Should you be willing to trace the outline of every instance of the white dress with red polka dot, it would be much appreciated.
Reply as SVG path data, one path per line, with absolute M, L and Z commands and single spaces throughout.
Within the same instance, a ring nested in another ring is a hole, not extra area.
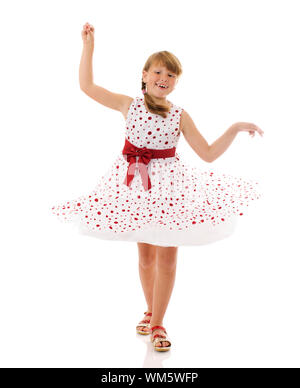
M 129 163 L 121 149 L 111 167 L 100 179 L 93 191 L 77 198 L 51 207 L 51 211 L 61 222 L 71 222 L 78 225 L 79 233 L 107 240 L 115 240 L 147 243 L 162 246 L 201 245 L 215 242 L 231 235 L 235 229 L 238 217 L 244 214 L 250 203 L 262 196 L 258 189 L 258 183 L 239 177 L 201 169 L 184 163 L 175 149 L 174 156 L 151 159 L 147 165 L 147 170 L 151 183 L 151 189 L 145 190 L 141 173 L 138 167 L 139 156 L 134 156 L 137 164 L 133 163 L 134 177 L 128 186 L 125 181 Z M 134 147 L 158 150 L 176 147 L 181 135 L 179 128 L 181 114 L 183 109 L 171 103 L 171 107 L 166 118 L 148 111 L 142 98 L 137 96 L 132 102 L 127 114 L 125 137 Z

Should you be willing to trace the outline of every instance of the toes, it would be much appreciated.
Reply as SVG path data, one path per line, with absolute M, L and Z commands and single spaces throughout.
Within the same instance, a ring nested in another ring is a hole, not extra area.
M 147 327 L 143 326 L 137 326 L 137 330 L 142 331 L 149 331 Z
M 169 347 L 170 346 L 169 342 L 163 341 L 159 341 L 161 342 L 158 342 L 156 346 L 163 347 Z
M 159 342 L 159 346 L 166 347 L 170 346 L 169 345 L 169 342 L 164 341 L 160 341 L 162 342 Z

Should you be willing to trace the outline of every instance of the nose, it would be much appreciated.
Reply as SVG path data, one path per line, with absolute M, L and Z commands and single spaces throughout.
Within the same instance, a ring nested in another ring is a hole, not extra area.
M 160 77 L 160 82 L 166 82 L 168 78 L 167 75 L 168 74 L 160 74 L 161 78 Z
M 157 83 L 163 84 L 167 84 L 168 83 L 166 79 L 167 78 L 161 78 L 159 82 Z

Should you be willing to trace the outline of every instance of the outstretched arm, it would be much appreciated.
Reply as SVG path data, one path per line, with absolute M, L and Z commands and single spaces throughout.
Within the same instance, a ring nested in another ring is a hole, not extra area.
M 245 122 L 238 122 L 230 126 L 225 132 L 225 133 L 216 140 L 210 145 L 207 142 L 197 129 L 193 121 L 187 112 L 183 110 L 181 117 L 181 122 L 180 124 L 181 130 L 185 138 L 193 150 L 204 160 L 209 163 L 213 162 L 215 160 L 225 152 L 234 139 L 238 132 L 243 131 L 248 131 L 251 136 L 253 137 L 256 131 L 262 136 L 264 132 L 260 128 L 254 124 Z
M 250 136 L 254 137 L 257 131 L 263 137 L 264 131 L 256 125 L 252 123 L 244 122 L 237 122 L 230 126 L 222 136 L 218 138 L 215 142 L 210 145 L 210 159 L 213 161 L 225 152 L 229 146 L 232 142 L 238 132 L 244 131 L 248 131 Z
M 236 127 L 235 126 L 231 126 L 225 131 L 226 132 L 222 135 L 210 145 L 210 159 L 212 163 L 215 160 L 225 152 L 228 148 L 234 139 L 238 132 Z

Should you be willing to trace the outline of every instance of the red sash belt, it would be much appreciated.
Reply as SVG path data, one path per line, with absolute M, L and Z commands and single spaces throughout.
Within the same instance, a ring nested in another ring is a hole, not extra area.
M 147 166 L 151 159 L 158 158 L 164 158 L 171 157 L 175 156 L 176 147 L 168 149 L 150 149 L 145 147 L 141 148 L 136 147 L 125 138 L 125 144 L 122 153 L 127 155 L 127 160 L 129 163 L 127 172 L 124 183 L 129 187 L 131 182 L 134 177 L 135 168 L 136 156 L 139 156 L 137 163 L 137 166 L 140 172 L 144 188 L 146 191 L 151 188 L 151 183 L 149 175 L 148 176 Z

